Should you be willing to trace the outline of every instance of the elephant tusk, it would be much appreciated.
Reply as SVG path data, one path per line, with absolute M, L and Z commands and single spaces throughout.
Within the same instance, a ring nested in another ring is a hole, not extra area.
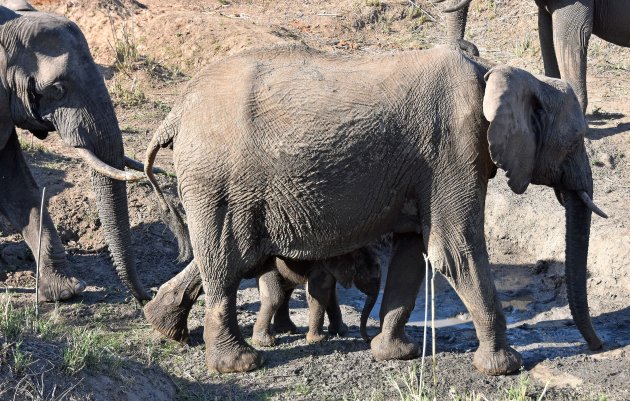
M 127 156 L 124 156 L 125 160 L 125 165 L 129 168 L 137 171 L 144 172 L 144 165 L 140 162 Z M 168 175 L 166 171 L 162 169 L 157 167 L 153 167 L 153 171 L 155 174 L 159 174 Z
M 565 198 L 564 200 L 564 195 L 561 191 L 556 188 L 554 188 L 554 191 L 556 198 L 561 205 L 561 206 L 565 207 L 566 205 Z
M 93 169 L 104 176 L 121 181 L 137 181 L 145 178 L 144 174 L 135 173 L 117 169 L 107 164 L 101 160 L 92 152 L 84 148 L 75 148 L 79 156 Z
M 444 9 L 443 12 L 450 13 L 457 11 L 467 6 L 468 6 L 471 1 L 472 0 L 462 0 L 461 2 L 454 6 Z
M 596 214 L 604 218 L 608 218 L 608 215 L 604 212 L 596 205 L 594 203 L 587 193 L 583 191 L 579 191 L 578 194 L 580 198 L 589 209 Z

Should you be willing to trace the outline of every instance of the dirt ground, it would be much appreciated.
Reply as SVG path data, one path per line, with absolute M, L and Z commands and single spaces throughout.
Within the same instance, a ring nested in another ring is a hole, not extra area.
M 89 284 L 83 296 L 71 303 L 42 305 L 42 317 L 51 327 L 25 332 L 19 341 L 8 341 L 8 333 L 0 333 L 0 400 L 369 400 L 414 399 L 404 385 L 419 375 L 421 360 L 377 362 L 357 332 L 363 297 L 356 289 L 340 289 L 340 300 L 350 335 L 311 346 L 305 342 L 306 306 L 304 290 L 294 292 L 291 314 L 302 333 L 279 336 L 279 346 L 264 350 L 265 367 L 246 374 L 209 374 L 204 365 L 203 303 L 196 304 L 190 316 L 191 344 L 181 345 L 161 339 L 146 323 L 140 310 L 118 281 L 109 261 L 85 165 L 54 134 L 42 142 L 23 132 L 21 139 L 37 183 L 48 188 L 50 211 L 66 247 L 71 273 Z M 593 38 L 589 47 L 588 82 L 589 97 L 587 146 L 593 169 L 596 202 L 611 216 L 608 220 L 593 216 L 589 262 L 588 297 L 595 327 L 606 344 L 603 352 L 591 353 L 572 322 L 565 294 L 564 265 L 564 214 L 551 189 L 531 186 L 523 196 L 511 193 L 501 172 L 491 183 L 487 200 L 486 234 L 496 283 L 508 322 L 508 340 L 524 357 L 522 372 L 506 377 L 485 377 L 470 365 L 478 340 L 461 301 L 440 277 L 436 277 L 436 387 L 429 357 L 425 363 L 423 380 L 437 400 L 462 399 L 521 400 L 512 393 L 521 386 L 532 400 L 545 392 L 543 400 L 630 400 L 630 164 L 630 51 Z M 80 25 L 102 70 L 116 106 L 128 155 L 141 159 L 151 134 L 176 100 L 182 86 L 202 65 L 245 49 L 284 43 L 300 43 L 331 52 L 378 52 L 428 48 L 443 42 L 445 27 L 438 8 L 427 1 L 340 0 L 336 2 L 275 0 L 170 0 L 34 0 L 35 7 L 66 15 Z M 472 0 L 467 37 L 479 46 L 482 57 L 541 73 L 542 65 L 536 30 L 536 10 L 534 0 Z M 184 267 L 174 262 L 177 252 L 173 237 L 159 220 L 149 184 L 136 182 L 128 187 L 133 246 L 144 285 L 155 289 Z M 34 261 L 22 238 L 0 220 L 0 286 L 12 289 L 0 299 L 8 320 L 7 304 L 24 311 L 34 302 Z M 259 303 L 254 280 L 243 281 L 238 300 L 239 320 L 244 336 L 249 339 Z M 86 342 L 92 332 L 98 333 L 99 357 L 76 372 L 67 367 L 73 337 Z M 407 330 L 420 343 L 423 337 L 424 286 Z M 169 196 L 175 196 L 175 178 L 159 177 Z M 159 154 L 158 165 L 172 171 L 170 150 Z M 369 323 L 372 333 L 378 328 L 378 305 Z

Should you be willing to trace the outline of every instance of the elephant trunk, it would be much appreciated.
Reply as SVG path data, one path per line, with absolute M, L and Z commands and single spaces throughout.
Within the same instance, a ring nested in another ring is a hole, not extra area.
M 91 176 L 92 184 L 96 199 L 100 219 L 113 264 L 120 279 L 138 301 L 150 300 L 151 298 L 145 290 L 138 279 L 134 257 L 131 246 L 131 239 L 127 200 L 126 183 L 104 173 L 102 168 L 92 168 Z M 78 129 L 80 139 L 89 138 L 90 140 L 71 142 L 83 158 L 87 152 L 92 154 L 97 165 L 106 166 L 105 170 L 118 170 L 124 172 L 125 162 L 122 136 L 111 103 L 104 100 L 101 104 L 101 115 L 96 111 L 90 114 L 104 116 L 100 118 L 95 118 L 94 123 Z M 96 163 L 86 161 L 91 167 Z
M 362 311 L 360 321 L 360 333 L 362 338 L 368 343 L 370 343 L 371 339 L 367 332 L 367 321 L 372 310 L 377 300 L 378 296 L 378 290 L 373 294 L 368 294 L 367 298 Z
M 137 276 L 134 257 L 131 247 L 131 241 L 126 191 L 126 183 L 103 176 L 93 170 L 92 175 L 92 184 L 96 196 L 99 215 L 104 231 L 105 238 L 108 244 L 112 262 L 120 279 L 138 301 L 151 300 L 150 296 L 144 289 Z
M 576 325 L 587 342 L 590 350 L 596 350 L 602 348 L 602 342 L 597 335 L 593 327 L 589 313 L 586 287 L 587 269 L 587 261 L 591 220 L 591 211 L 575 191 L 565 191 L 563 197 L 566 203 L 566 259 L 565 263 L 566 269 L 567 291 L 568 300 L 572 316 Z

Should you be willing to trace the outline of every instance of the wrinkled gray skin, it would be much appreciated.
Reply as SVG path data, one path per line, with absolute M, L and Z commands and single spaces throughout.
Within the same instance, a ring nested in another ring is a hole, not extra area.
M 190 81 L 182 99 L 157 130 L 147 150 L 146 173 L 160 147 L 172 146 L 180 194 L 186 213 L 195 262 L 163 286 L 145 309 L 150 321 L 178 321 L 176 302 L 194 298 L 203 284 L 206 311 L 204 329 L 207 368 L 218 372 L 249 371 L 262 365 L 261 355 L 244 341 L 237 324 L 236 295 L 241 277 L 259 275 L 274 256 L 295 260 L 321 260 L 348 253 L 380 238 L 384 233 L 393 233 L 393 250 L 380 311 L 381 331 L 371 342 L 372 354 L 379 360 L 416 358 L 420 349 L 403 331 L 424 276 L 422 252 L 426 253 L 434 269 L 443 273 L 465 304 L 473 319 L 480 344 L 472 363 L 485 374 L 507 374 L 521 367 L 521 356 L 507 344 L 506 324 L 492 279 L 484 235 L 484 211 L 487 183 L 499 167 L 506 170 L 513 192 L 522 194 L 530 183 L 555 187 L 567 204 L 567 271 L 570 303 L 575 321 L 593 349 L 602 346 L 591 325 L 586 296 L 586 268 L 591 211 L 580 198 L 592 197 L 593 181 L 583 141 L 587 124 L 573 90 L 564 81 L 532 75 L 523 70 L 506 66 L 493 67 L 457 51 L 445 49 L 358 56 L 331 55 L 295 47 L 247 52 L 210 65 Z
M 586 82 L 587 60 L 587 48 L 592 33 L 604 40 L 620 46 L 630 47 L 630 0 L 535 0 L 539 9 L 538 16 L 539 37 L 546 76 L 564 79 L 572 86 L 580 102 L 583 112 L 585 112 L 588 104 Z M 455 39 L 463 39 L 465 28 L 468 5 L 453 13 L 447 14 L 448 36 Z
M 325 311 L 329 319 L 328 334 L 342 336 L 347 333 L 347 327 L 343 322 L 336 291 L 336 282 L 348 288 L 354 283 L 358 289 L 368 295 L 361 316 L 360 330 L 364 339 L 369 342 L 366 329 L 367 319 L 376 301 L 380 288 L 381 268 L 379 259 L 367 246 L 349 254 L 315 262 L 276 259 L 275 268 L 261 275 L 258 279 L 258 283 L 261 305 L 253 330 L 252 343 L 261 346 L 272 346 L 276 342 L 271 330 L 271 321 L 273 316 L 275 333 L 287 332 L 296 333 L 296 326 L 291 320 L 288 305 L 292 292 L 298 285 L 307 284 L 307 300 L 309 308 L 309 328 L 306 337 L 308 343 L 321 342 L 327 337 L 322 331 Z
M 38 245 L 39 210 L 41 194 L 24 159 L 18 140 L 15 127 L 29 130 L 41 140 L 50 132 L 57 130 L 67 146 L 89 150 L 104 162 L 118 169 L 124 169 L 124 160 L 122 138 L 112 104 L 103 80 L 92 58 L 85 39 L 77 26 L 64 17 L 35 11 L 24 2 L 12 1 L 12 7 L 24 10 L 17 13 L 4 7 L 0 8 L 0 211 L 23 236 L 26 242 L 36 256 Z M 137 299 L 150 299 L 137 280 L 133 255 L 129 247 L 130 239 L 125 184 L 92 172 L 92 182 L 96 197 L 100 217 L 113 261 L 123 282 Z M 66 264 L 64 249 L 49 214 L 46 210 L 43 217 L 43 227 L 39 300 L 50 301 L 65 300 L 83 291 L 85 284 L 76 278 L 63 275 Z

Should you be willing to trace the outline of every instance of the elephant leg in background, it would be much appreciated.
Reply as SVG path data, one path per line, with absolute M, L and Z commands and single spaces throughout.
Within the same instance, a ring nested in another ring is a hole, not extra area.
M 552 23 L 552 19 L 551 16 L 544 7 L 538 7 L 538 14 L 539 39 L 544 66 L 545 75 L 549 77 L 560 78 L 560 72 L 555 54 Z
M 191 308 L 203 290 L 201 277 L 194 259 L 186 266 L 186 268 L 160 287 L 155 297 L 144 306 L 144 313 L 147 320 L 155 329 L 168 338 L 178 341 L 185 342 L 188 337 L 188 332 L 187 321 Z
M 336 280 L 331 274 L 322 269 L 314 269 L 309 275 L 306 288 L 307 292 L 308 312 L 309 327 L 306 339 L 308 343 L 313 343 L 322 341 L 326 339 L 326 335 L 322 331 L 325 311 L 327 310 L 333 288 L 336 286 Z
M 419 347 L 405 335 L 404 327 L 414 307 L 415 301 L 424 276 L 425 271 L 419 262 L 422 258 L 424 247 L 421 235 L 416 234 L 395 234 L 393 238 L 393 252 L 387 276 L 380 313 L 381 331 L 371 342 L 371 350 L 376 359 L 380 360 L 397 359 L 410 359 L 419 356 Z
M 331 288 L 330 296 L 326 310 L 328 316 L 329 322 L 328 331 L 329 335 L 344 336 L 348 333 L 348 327 L 343 321 L 341 310 L 339 304 L 337 293 L 336 285 L 333 285 L 332 290 Z
M 587 50 L 593 27 L 593 0 L 562 0 L 549 2 L 553 35 L 553 44 L 561 78 L 569 83 L 573 89 L 580 103 L 583 112 L 585 112 L 588 104 L 586 81 L 587 63 Z M 545 68 L 547 64 L 545 59 Z
M 41 193 L 35 182 L 25 161 L 21 149 L 17 135 L 14 131 L 6 145 L 0 152 L 0 205 L 0 211 L 21 234 L 32 251 L 36 256 L 38 248 L 40 213 Z M 82 292 L 85 288 L 85 283 L 76 278 L 65 276 L 62 271 L 66 264 L 65 251 L 48 211 L 44 209 L 43 221 L 41 262 L 39 286 L 39 300 L 44 301 L 56 301 L 68 299 Z
M 479 347 L 475 353 L 473 360 L 473 365 L 482 372 L 489 375 L 498 375 L 511 373 L 519 369 L 522 361 L 520 355 L 508 345 L 506 334 L 506 323 L 494 284 L 493 278 L 489 265 L 488 255 L 484 248 L 484 252 L 476 252 L 476 255 L 460 255 L 463 265 L 458 267 L 452 274 L 445 274 L 447 279 L 465 305 L 472 317 L 479 342 Z
M 253 328 L 252 341 L 255 345 L 270 347 L 274 345 L 275 341 L 275 337 L 272 333 L 270 328 L 272 319 L 280 309 L 283 304 L 286 304 L 288 314 L 288 301 L 286 298 L 286 292 L 282 285 L 284 279 L 276 268 L 270 271 L 265 273 L 258 278 L 258 285 L 260 300 L 260 308 Z

